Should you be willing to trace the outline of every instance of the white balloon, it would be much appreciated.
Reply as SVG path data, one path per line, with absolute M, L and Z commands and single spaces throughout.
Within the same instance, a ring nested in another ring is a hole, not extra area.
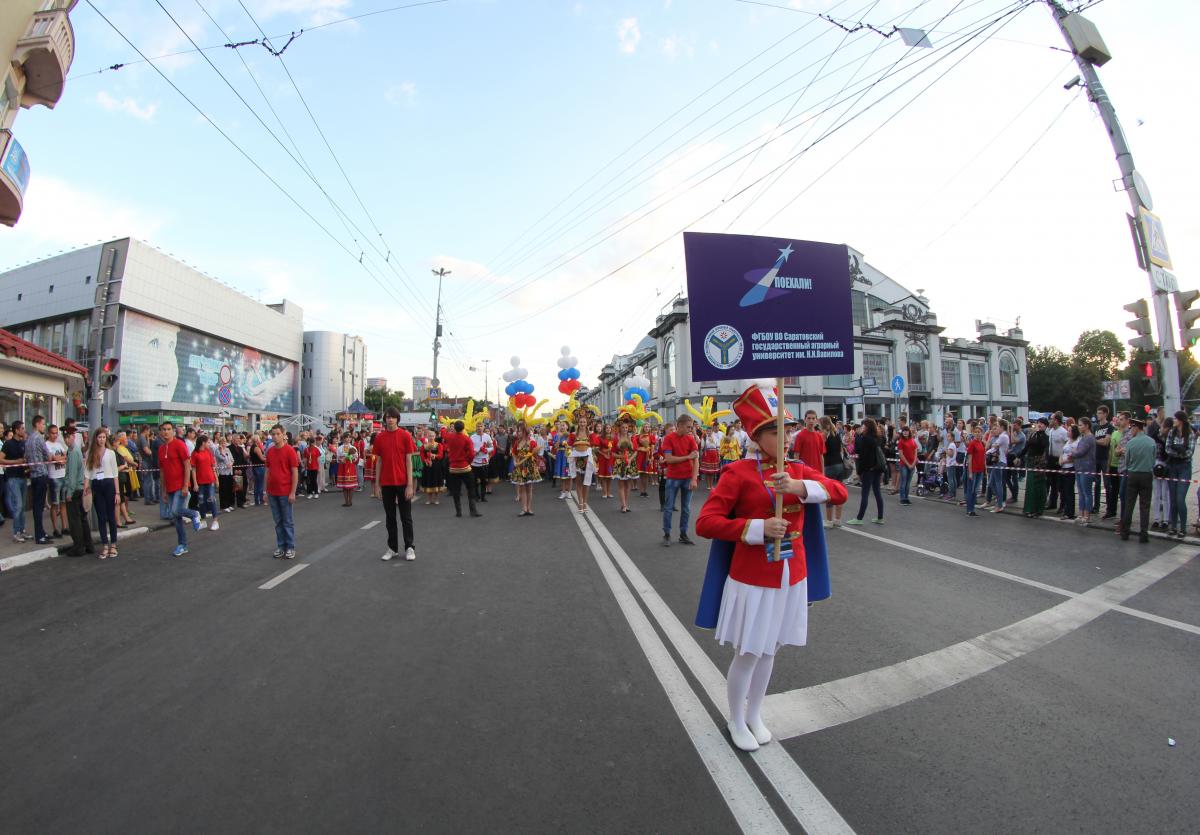
M 571 358 L 565 356 L 558 358 L 557 362 L 557 366 L 561 369 L 566 369 L 571 367 L 569 360 Z
M 507 371 L 502 374 L 502 379 L 506 382 L 512 382 L 514 381 L 511 375 L 512 371 Z
M 640 365 L 634 367 L 634 375 L 641 377 L 643 374 L 644 368 Z
M 567 366 L 572 368 L 578 366 L 578 358 L 573 356 L 568 357 L 569 361 L 569 365 Z
M 561 346 L 560 352 L 563 356 L 567 356 L 570 354 L 570 350 L 569 346 Z
M 515 379 L 520 380 L 525 379 L 528 375 L 528 370 L 522 367 L 518 367 L 520 368 L 515 369 Z
M 520 366 L 520 358 L 515 355 L 510 358 L 510 365 L 515 368 Z

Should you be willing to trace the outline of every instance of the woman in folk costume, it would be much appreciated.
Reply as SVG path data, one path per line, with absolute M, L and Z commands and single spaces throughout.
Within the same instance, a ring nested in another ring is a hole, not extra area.
M 608 499 L 612 497 L 613 454 L 612 433 L 608 425 L 601 423 L 598 433 L 598 441 L 595 445 L 596 476 L 600 482 L 603 498 Z
M 513 463 L 510 481 L 516 486 L 518 500 L 521 508 L 520 517 L 532 516 L 533 492 L 534 485 L 543 481 L 538 461 L 540 445 L 530 433 L 526 424 L 522 421 L 517 424 L 511 436 L 510 452 Z
M 721 469 L 724 469 L 727 465 L 736 461 L 740 460 L 742 453 L 740 441 L 733 431 L 731 426 L 730 430 L 723 434 L 720 446 Z
M 735 654 L 727 676 L 729 729 L 734 745 L 751 752 L 772 739 L 762 719 L 761 711 L 777 651 L 784 645 L 806 645 L 809 600 L 828 597 L 828 579 L 820 503 L 842 504 L 848 499 L 845 486 L 800 462 L 777 466 L 777 394 L 771 385 L 753 384 L 734 403 L 735 411 L 760 449 L 757 456 L 729 464 L 699 514 L 696 533 L 714 540 L 696 625 L 710 628 L 715 624 L 717 641 L 734 645 Z M 783 495 L 783 519 L 775 519 L 775 495 Z M 777 539 L 783 540 L 777 552 Z
M 654 455 L 658 440 L 657 435 L 647 422 L 636 436 L 637 452 L 637 464 L 639 475 L 640 497 L 648 497 L 647 488 L 648 482 L 653 483 L 652 479 L 657 475 L 657 468 Z
M 720 469 L 720 456 L 721 436 L 715 426 L 710 426 L 703 429 L 703 436 L 700 440 L 701 456 L 699 467 L 700 474 L 704 476 L 706 488 L 711 490 Z
M 444 453 L 444 448 L 437 435 L 431 430 L 425 428 L 423 442 L 421 448 L 422 465 L 421 488 L 425 495 L 425 505 L 436 505 L 440 503 L 440 494 L 445 492 L 445 473 L 443 465 Z
M 594 448 L 600 441 L 599 435 L 591 431 L 591 416 L 586 407 L 579 407 L 575 413 L 576 430 L 569 435 L 568 440 L 569 471 L 572 478 L 580 513 L 586 513 L 588 509 L 588 497 L 591 483 L 595 474 Z
M 376 456 L 373 450 L 376 434 L 373 432 L 368 441 L 365 442 L 360 452 L 363 457 L 363 475 L 364 483 L 370 484 L 372 498 L 381 498 L 380 489 L 376 477 L 376 469 L 377 465 Z
M 614 425 L 612 441 L 612 478 L 617 482 L 617 494 L 621 504 L 620 513 L 630 513 L 629 500 L 632 484 L 640 478 L 637 462 L 637 439 L 634 421 L 628 414 L 622 414 Z
M 559 499 L 567 499 L 569 495 L 571 474 L 568 457 L 569 437 L 568 426 L 566 422 L 560 420 L 556 425 L 556 429 L 553 438 L 553 448 L 555 453 L 554 466 L 554 476 L 556 484 L 560 490 Z
M 337 486 L 343 493 L 344 498 L 343 507 L 352 506 L 352 494 L 358 487 L 358 475 L 357 464 L 359 460 L 359 452 L 348 432 L 337 452 L 338 467 L 337 476 Z

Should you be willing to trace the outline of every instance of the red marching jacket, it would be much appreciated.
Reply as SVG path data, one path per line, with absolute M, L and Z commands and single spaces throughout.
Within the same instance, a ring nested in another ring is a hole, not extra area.
M 746 459 L 728 464 L 700 512 L 695 529 L 700 536 L 736 543 L 728 576 L 745 584 L 769 588 L 779 588 L 782 582 L 783 560 L 768 562 L 765 545 L 746 542 L 752 521 L 774 518 L 773 466 L 763 466 L 760 477 L 758 460 Z M 794 555 L 788 560 L 790 585 L 808 577 L 802 535 L 804 519 L 804 502 L 797 496 L 785 493 L 783 510 Z M 793 479 L 818 482 L 828 496 L 828 504 L 842 505 L 849 496 L 842 482 L 827 478 L 819 471 L 799 463 L 789 463 L 786 470 Z

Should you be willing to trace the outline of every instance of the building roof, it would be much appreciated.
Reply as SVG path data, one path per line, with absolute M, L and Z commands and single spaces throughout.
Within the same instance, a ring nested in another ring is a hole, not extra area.
M 87 372 L 84 367 L 60 355 L 42 348 L 34 343 L 21 338 L 9 331 L 0 328 L 0 349 L 7 358 L 16 358 L 42 365 L 82 377 L 87 378 Z

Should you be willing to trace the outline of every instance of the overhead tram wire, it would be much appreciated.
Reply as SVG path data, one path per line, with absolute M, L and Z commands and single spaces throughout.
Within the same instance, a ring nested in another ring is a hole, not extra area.
M 85 0 L 88 4 L 114 32 L 145 60 L 166 83 L 173 89 L 211 126 L 261 174 L 328 237 L 353 260 L 359 260 L 352 251 L 269 173 L 201 108 L 189 97 L 150 59 L 106 16 L 96 6 L 92 0 Z M 385 285 L 364 265 L 359 262 L 366 272 L 397 301 L 389 288 Z
M 392 251 L 378 225 L 362 199 L 358 190 L 353 183 L 303 94 L 287 66 L 281 53 L 275 56 L 300 100 L 314 126 L 371 226 L 387 251 L 384 262 L 408 288 L 420 302 L 425 314 L 432 317 L 434 313 L 425 304 L 419 293 L 411 285 L 412 280 L 402 263 L 398 263 L 403 276 L 396 272 L 396 268 L 391 260 Z M 264 31 L 242 0 L 238 0 L 239 5 L 265 40 L 270 40 Z
M 358 234 L 363 238 L 367 236 L 333 198 L 321 183 L 287 147 L 237 89 L 206 55 L 201 52 L 201 56 L 210 67 L 259 123 L 268 134 L 311 181 L 326 198 L 334 209 L 344 217 L 348 223 L 358 230 Z M 160 0 L 153 0 L 191 44 L 196 45 L 191 36 L 163 4 Z M 406 307 L 405 310 L 416 325 L 420 323 Z M 360 264 L 365 255 L 365 251 L 361 250 L 358 257 Z
M 641 181 L 627 181 L 625 188 L 609 197 L 606 202 L 595 207 L 585 216 L 577 220 L 574 224 L 559 232 L 553 239 L 542 244 L 538 248 L 542 248 L 559 239 L 568 232 L 576 228 L 587 219 L 622 196 L 661 172 L 661 170 L 654 170 L 656 166 L 671 157 L 679 149 L 672 149 L 652 163 L 641 170 L 637 176 L 646 175 Z M 732 126 L 709 138 L 708 142 L 717 139 L 779 103 L 788 99 L 793 94 L 789 93 L 748 116 Z M 486 306 L 512 292 L 511 288 L 493 292 L 490 296 L 475 303 L 468 311 L 473 312 Z M 682 144 L 686 145 L 695 141 L 706 132 L 716 126 L 722 121 L 732 115 L 731 113 L 711 124 L 691 137 Z M 932 55 L 937 55 L 945 46 L 935 48 L 935 49 L 911 62 L 906 68 L 925 60 Z M 721 160 L 726 159 L 743 149 L 759 141 L 757 137 L 744 143 L 738 148 L 722 157 Z M 537 270 L 549 271 L 555 268 L 555 262 L 567 256 L 556 256 Z M 833 72 L 837 72 L 861 59 L 856 58 L 837 67 Z M 788 78 L 795 77 L 823 60 L 819 59 Z M 984 17 L 978 19 L 959 31 L 964 31 L 988 18 Z M 986 1 L 984 0 L 976 0 L 970 5 L 960 11 L 964 11 Z M 596 234 L 600 234 L 606 229 L 610 228 L 621 221 L 617 220 L 609 224 Z M 654 201 L 650 200 L 632 211 L 638 211 Z M 742 109 L 751 102 L 747 102 L 737 108 L 734 112 Z M 822 100 L 819 104 L 827 103 L 833 96 Z M 678 163 L 682 159 L 677 159 L 667 165 L 669 166 Z M 768 143 L 782 137 L 783 133 L 778 137 L 768 140 Z M 885 72 L 880 71 L 872 75 L 877 77 Z M 823 115 L 829 111 L 828 107 L 818 115 Z M 795 126 L 784 133 L 790 132 L 800 126 Z M 529 282 L 523 282 L 518 286 L 526 286 Z M 760 94 L 754 98 L 759 98 L 764 94 Z M 778 82 L 771 89 L 779 86 Z M 840 103 L 835 101 L 835 106 Z M 815 117 L 809 117 L 808 121 Z M 684 159 L 689 155 L 685 154 Z
M 118 70 L 136 65 L 199 52 L 219 50 L 235 46 L 228 41 L 223 44 L 180 50 L 151 57 L 147 57 L 139 52 L 140 59 L 119 63 L 92 71 L 68 76 L 68 81 Z M 422 1 L 382 9 L 342 18 L 315 25 L 299 30 L 299 32 L 281 33 L 269 37 L 275 39 L 315 31 L 339 24 L 377 15 L 448 2 L 450 0 L 420 0 Z
M 481 339 L 503 331 L 516 324 L 528 322 L 552 310 L 598 285 L 675 239 L 682 233 L 715 213 L 726 204 L 719 203 L 693 219 L 666 237 L 575 291 L 558 299 L 534 313 L 524 315 L 520 319 L 505 323 L 493 330 L 471 337 L 475 339 Z M 902 105 L 897 112 L 871 131 L 867 138 L 876 134 L 896 115 L 904 110 L 969 57 L 989 39 L 986 37 Z M 1037 0 L 1031 0 L 1003 13 L 953 47 L 938 63 L 980 36 L 990 28 L 999 23 L 1001 30 L 1013 20 L 1014 16 Z M 892 89 L 848 121 L 852 120 L 894 94 L 930 69 L 928 67 L 919 74 L 905 81 L 902 85 Z M 747 185 L 730 199 L 735 199 L 745 193 L 791 160 L 786 160 L 778 166 Z M 818 142 L 842 126 L 832 129 L 798 154 L 805 153 Z M 720 171 L 710 174 L 709 178 L 716 175 Z M 862 142 L 854 147 L 861 147 Z
M 676 189 L 683 189 L 677 193 L 649 200 L 632 211 L 638 212 L 661 200 L 659 204 L 638 217 L 626 222 L 622 218 L 607 225 L 603 229 L 576 245 L 585 247 L 573 253 L 560 256 L 545 265 L 543 271 L 507 288 L 499 297 L 492 299 L 492 303 L 543 278 L 551 272 L 575 260 L 587 252 L 662 208 L 748 156 L 753 150 L 736 157 L 739 152 L 757 142 L 757 138 L 745 143 L 695 174 L 690 179 L 694 179 L 710 169 L 717 168 L 689 185 L 680 184 Z M 949 52 L 940 56 L 931 64 L 904 81 L 845 123 L 852 121 L 939 63 L 963 45 L 979 35 L 1009 14 L 1024 8 L 1030 0 L 1025 0 L 1022 4 L 1005 12 L 1000 17 L 982 18 L 965 27 L 963 31 L 985 20 L 985 24 L 970 34 L 964 36 L 957 42 L 951 41 L 926 53 L 903 67 L 892 71 L 892 76 L 910 68 L 940 53 Z M 845 125 L 841 124 L 823 134 L 807 147 L 753 182 L 751 186 L 761 183 L 765 177 L 777 171 L 790 160 L 795 160 Z M 793 126 L 775 137 L 768 139 L 767 143 L 777 141 L 785 135 L 811 121 L 819 118 L 849 98 L 833 102 L 814 115 L 800 120 L 799 124 Z M 599 236 L 602 236 L 589 245 L 583 246 Z M 735 197 L 745 192 L 743 188 Z M 732 157 L 732 161 L 721 165 Z M 613 230 L 608 234 L 603 233 L 608 230 Z M 466 312 L 473 312 L 477 307 Z
M 814 23 L 815 18 L 798 27 L 768 46 L 760 50 L 753 56 L 726 74 L 659 122 L 627 146 L 620 152 L 597 169 L 530 226 L 502 248 L 496 255 L 489 259 L 489 263 L 498 263 L 508 250 L 533 230 L 596 177 L 637 146 L 709 93 L 775 48 Z M 845 4 L 848 0 L 838 0 L 830 10 Z

